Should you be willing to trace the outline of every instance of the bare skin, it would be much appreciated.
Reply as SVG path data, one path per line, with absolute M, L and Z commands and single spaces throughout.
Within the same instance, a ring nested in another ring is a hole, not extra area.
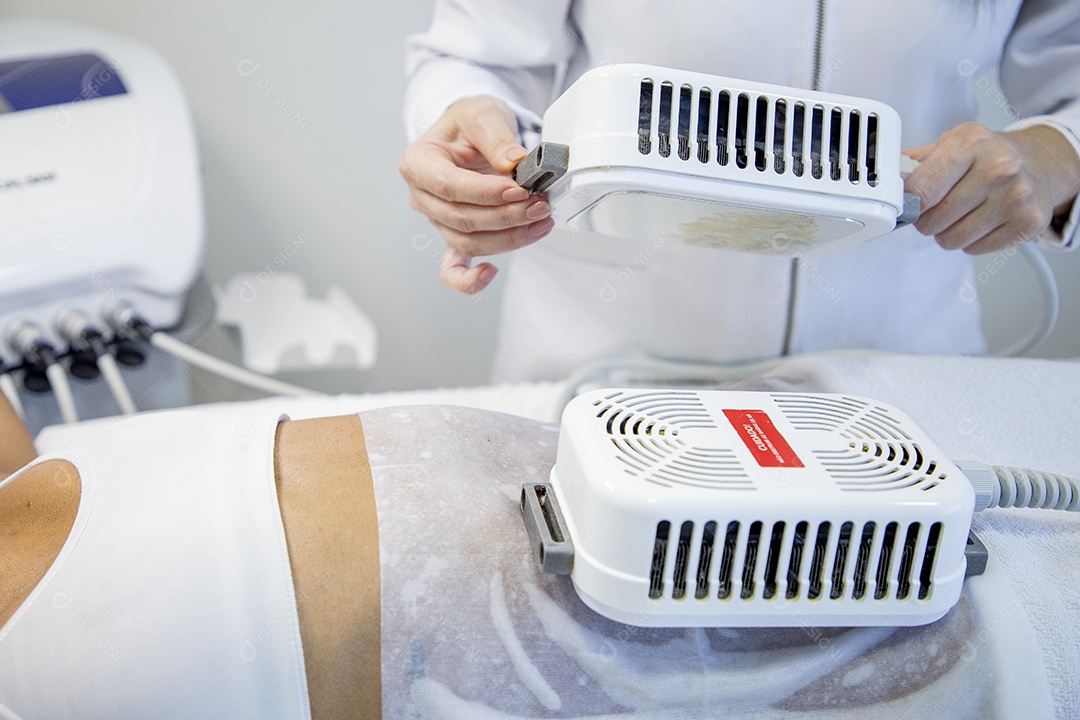
M 374 657 L 374 673 L 369 672 L 370 650 L 379 647 L 378 596 L 378 554 L 355 528 L 374 520 L 371 484 L 361 482 L 366 463 L 362 430 L 356 415 L 281 423 L 275 446 L 275 476 L 293 576 L 312 715 L 315 720 L 381 717 L 377 651 Z M 64 461 L 48 461 L 38 464 L 0 488 L 0 626 L 10 618 L 44 576 L 66 542 L 78 510 L 81 487 L 76 468 Z M 31 439 L 5 400 L 0 395 L 0 482 L 35 457 Z
M 275 448 L 275 474 L 294 583 L 312 714 L 313 719 L 381 718 L 381 682 L 379 670 L 380 625 L 379 557 L 375 525 L 374 492 L 371 485 L 361 424 L 357 415 L 280 423 Z
M 398 167 L 409 186 L 412 207 L 425 214 L 447 241 L 440 277 L 451 288 L 469 294 L 480 292 L 494 279 L 496 269 L 489 261 L 472 266 L 473 258 L 514 251 L 548 234 L 553 226 L 550 206 L 540 198 L 531 198 L 510 179 L 513 166 L 527 153 L 517 139 L 517 122 L 504 102 L 488 95 L 456 102 L 425 134 L 405 149 Z M 965 123 L 943 134 L 937 142 L 903 152 L 923 164 L 907 179 L 905 189 L 920 196 L 924 215 L 914 225 L 922 234 L 934 236 L 941 248 L 975 254 L 991 253 L 1036 236 L 1049 226 L 1054 216 L 1066 215 L 1080 191 L 1080 159 L 1064 135 L 1052 126 L 1038 125 L 1018 131 L 994 132 L 976 123 Z

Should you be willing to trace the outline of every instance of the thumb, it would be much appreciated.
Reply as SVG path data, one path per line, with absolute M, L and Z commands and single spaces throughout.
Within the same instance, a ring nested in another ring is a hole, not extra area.
M 937 143 L 931 143 L 900 151 L 901 154 L 906 156 L 921 163 L 932 153 L 935 148 Z
M 505 103 L 494 98 L 483 98 L 472 107 L 472 122 L 465 124 L 463 128 L 466 138 L 485 158 L 494 170 L 503 174 L 509 174 L 522 158 L 526 157 L 527 151 L 519 141 L 517 133 L 517 118 Z

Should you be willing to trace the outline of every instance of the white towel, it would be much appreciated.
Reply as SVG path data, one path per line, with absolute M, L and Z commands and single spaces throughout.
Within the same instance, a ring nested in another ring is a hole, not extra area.
M 865 395 L 890 404 L 912 417 L 952 459 L 1031 468 L 1080 478 L 1080 362 L 1034 359 L 935 357 L 916 357 L 860 353 L 808 357 L 791 361 L 809 378 L 829 380 L 819 390 Z M 1025 509 L 988 509 L 974 518 L 973 529 L 1008 575 L 1019 602 L 1035 628 L 1053 697 L 1059 717 L 1080 717 L 1080 560 L 1080 513 Z

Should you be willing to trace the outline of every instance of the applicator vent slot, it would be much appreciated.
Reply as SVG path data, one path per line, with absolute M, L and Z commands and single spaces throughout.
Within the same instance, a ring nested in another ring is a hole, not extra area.
M 931 594 L 935 558 L 943 527 L 940 522 L 932 526 L 924 547 L 921 543 L 922 525 L 917 522 L 904 525 L 897 521 L 832 522 L 786 521 L 721 522 L 686 519 L 679 524 L 664 520 L 657 524 L 650 565 L 650 598 L 683 601 L 743 601 L 808 600 L 904 601 L 911 598 L 914 582 L 918 579 L 917 599 L 924 600 Z M 675 556 L 669 560 L 668 551 L 670 543 L 675 542 Z
M 757 174 L 766 173 L 803 177 L 807 175 L 823 182 L 877 185 L 877 171 L 879 116 L 850 106 L 808 102 L 792 97 L 775 96 L 729 87 L 695 87 L 690 83 L 650 78 L 640 80 L 636 123 L 638 152 L 643 155 L 656 155 L 677 162 L 696 161 L 701 164 L 713 162 L 726 167 L 733 161 L 736 168 Z

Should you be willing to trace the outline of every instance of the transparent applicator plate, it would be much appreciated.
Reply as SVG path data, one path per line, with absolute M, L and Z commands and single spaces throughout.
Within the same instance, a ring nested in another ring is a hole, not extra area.
M 574 229 L 619 237 L 652 238 L 715 248 L 763 253 L 788 254 L 819 249 L 841 241 L 861 231 L 865 225 L 856 219 L 817 215 L 741 205 L 726 201 L 691 198 L 644 191 L 616 191 L 604 195 L 566 221 Z

